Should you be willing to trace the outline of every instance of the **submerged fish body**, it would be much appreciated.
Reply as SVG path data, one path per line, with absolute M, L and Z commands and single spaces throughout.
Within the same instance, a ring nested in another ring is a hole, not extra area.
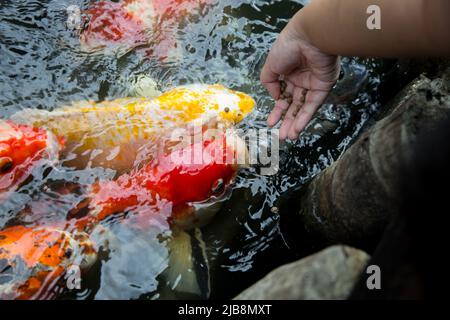
M 128 171 L 133 167 L 142 147 L 146 145 L 152 145 L 163 136 L 169 136 L 175 129 L 197 125 L 219 123 L 224 126 L 232 126 L 244 119 L 254 108 L 255 102 L 251 97 L 243 93 L 230 90 L 220 85 L 197 85 L 177 87 L 153 99 L 139 98 L 127 98 L 99 103 L 89 102 L 80 102 L 72 106 L 60 108 L 54 111 L 28 110 L 17 113 L 11 118 L 14 122 L 27 124 L 46 129 L 58 136 L 63 136 L 67 144 L 62 153 L 62 157 L 66 165 L 78 168 L 83 168 L 87 165 L 94 167 L 99 166 L 116 170 L 119 174 Z M 146 158 L 152 155 L 145 154 Z
M 8 299 L 45 299 L 57 297 L 64 289 L 59 286 L 69 267 L 75 264 L 85 271 L 97 257 L 96 245 L 89 235 L 106 219 L 117 213 L 137 212 L 137 220 L 130 220 L 134 228 L 144 228 L 152 224 L 152 220 L 165 219 L 172 223 L 185 226 L 198 221 L 201 217 L 193 216 L 193 211 L 183 210 L 183 206 L 206 201 L 221 196 L 232 181 L 239 167 L 238 162 L 247 151 L 244 142 L 235 136 L 221 135 L 208 140 L 181 147 L 159 157 L 148 165 L 124 175 L 113 181 L 100 182 L 91 187 L 89 213 L 83 217 L 62 221 L 55 225 L 32 228 L 20 226 L 11 227 L 0 231 L 0 279 L 0 297 Z M 188 283 L 183 286 L 183 290 L 199 291 L 193 275 L 189 273 Z M 181 161 L 187 159 L 186 155 L 194 157 L 202 152 L 202 162 Z M 177 250 L 176 257 L 177 261 L 192 261 L 185 257 Z M 185 236 L 180 238 L 182 243 L 186 243 Z M 171 244 L 181 241 L 174 239 Z
M 57 140 L 52 133 L 44 129 L 22 124 L 16 124 L 10 121 L 0 120 L 0 201 L 10 192 L 13 191 L 26 180 L 41 160 L 45 160 L 54 161 L 58 159 L 58 153 L 63 143 L 62 139 Z
M 84 13 L 88 18 L 87 23 L 80 36 L 81 45 L 84 50 L 90 51 L 97 48 L 116 46 L 126 46 L 132 48 L 147 43 L 149 38 L 145 31 L 145 21 L 130 10 L 128 10 L 124 2 L 100 1 L 92 4 Z
M 117 212 L 125 212 L 130 209 L 139 211 L 139 205 L 150 212 L 149 216 L 143 215 L 142 219 L 151 220 L 151 214 L 159 214 L 158 210 L 147 210 L 148 206 L 157 205 L 170 208 L 170 220 L 178 226 L 186 227 L 203 223 L 203 218 L 209 218 L 196 214 L 191 205 L 213 199 L 218 199 L 223 195 L 233 180 L 238 169 L 245 164 L 247 150 L 244 142 L 238 136 L 221 134 L 213 139 L 198 142 L 162 155 L 143 167 L 121 176 L 117 180 L 100 182 L 92 187 L 89 205 L 92 218 L 96 221 L 100 221 Z M 194 158 L 202 161 L 194 162 Z
M 147 55 L 164 59 L 177 54 L 177 41 L 174 28 L 185 17 L 199 11 L 204 6 L 210 3 L 210 0 L 126 0 L 121 2 L 103 1 L 92 3 L 84 13 L 87 17 L 86 25 L 80 36 L 81 45 L 84 50 L 90 51 L 103 48 L 109 48 L 115 50 L 121 47 L 127 51 L 142 45 L 148 45 Z
M 16 226 L 0 231 L 0 299 L 47 299 L 55 297 L 60 293 L 57 286 L 70 267 L 76 265 L 83 270 L 91 266 L 96 258 L 96 251 L 93 244 L 87 235 L 81 232 L 70 233 L 60 228 L 46 227 L 29 228 L 22 226 Z

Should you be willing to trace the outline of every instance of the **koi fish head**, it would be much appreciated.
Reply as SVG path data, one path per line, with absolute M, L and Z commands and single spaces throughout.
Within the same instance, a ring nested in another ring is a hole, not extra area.
M 221 85 L 194 84 L 190 85 L 177 87 L 166 92 L 153 101 L 159 105 L 162 110 L 166 109 L 171 111 L 174 118 L 179 114 L 184 122 L 189 122 L 193 121 L 194 126 L 198 122 L 203 122 L 200 124 L 206 124 L 212 120 L 218 124 L 224 125 L 225 127 L 229 127 L 238 123 L 244 119 L 253 109 L 255 105 L 255 101 L 247 94 L 229 89 Z
M 59 148 L 63 141 L 57 142 L 53 135 L 45 130 L 26 125 L 18 125 L 8 121 L 0 120 L 0 199 L 3 192 L 12 190 L 20 184 L 24 182 L 31 172 L 37 161 L 43 158 L 51 158 L 56 159 L 58 154 Z
M 176 225 L 186 228 L 196 225 L 203 224 L 213 216 L 219 207 L 215 204 L 224 197 L 235 177 L 238 170 L 247 163 L 247 148 L 244 141 L 234 134 L 224 134 L 220 134 L 175 150 L 157 159 L 156 164 L 150 164 L 145 170 L 143 182 L 147 189 L 152 189 L 162 198 L 172 202 L 172 211 L 171 219 Z
M 154 215 L 167 214 L 167 203 L 171 207 L 170 219 L 179 226 L 186 227 L 202 223 L 216 212 L 209 210 L 196 211 L 197 206 L 213 208 L 213 204 L 222 199 L 240 167 L 247 163 L 247 149 L 243 140 L 233 134 L 225 134 L 223 132 L 202 141 L 189 144 L 185 146 L 181 143 L 172 151 L 155 158 L 152 162 L 141 168 L 120 176 L 117 180 L 101 182 L 93 187 L 90 203 L 90 207 L 94 213 L 93 219 L 98 221 L 104 219 L 113 214 L 130 210 L 139 211 L 139 206 L 144 203 L 157 205 L 144 215 L 144 219 L 154 219 Z
M 211 198 L 220 196 L 226 188 L 232 181 L 237 171 L 241 166 L 246 164 L 247 149 L 244 142 L 238 136 L 230 134 L 226 135 L 222 134 L 179 148 L 157 159 L 157 166 L 153 169 L 150 181 L 156 186 L 164 186 L 169 185 L 170 194 L 166 194 L 166 198 L 172 202 L 175 206 L 184 203 L 205 201 Z
M 58 294 L 56 286 L 70 267 L 76 266 L 83 270 L 91 265 L 95 261 L 96 253 L 92 244 L 86 234 L 80 232 L 72 233 L 49 227 L 30 228 L 22 226 L 14 226 L 0 231 L 0 299 L 42 299 L 49 298 L 48 294 Z

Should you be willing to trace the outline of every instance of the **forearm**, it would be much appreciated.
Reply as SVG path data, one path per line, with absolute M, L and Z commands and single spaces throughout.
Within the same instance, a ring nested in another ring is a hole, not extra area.
M 450 1 L 446 0 L 314 0 L 295 15 L 284 31 L 292 35 L 304 38 L 325 53 L 348 56 L 370 56 L 387 57 L 410 56 L 441 56 L 450 55 Z M 367 26 L 367 20 L 370 15 L 366 12 L 369 5 L 378 5 L 381 10 L 381 29 L 370 30 Z

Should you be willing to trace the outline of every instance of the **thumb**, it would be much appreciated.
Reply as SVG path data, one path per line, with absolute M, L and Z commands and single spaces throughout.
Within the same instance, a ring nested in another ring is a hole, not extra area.
M 281 74 L 276 73 L 271 70 L 270 63 L 269 59 L 267 59 L 265 64 L 262 69 L 260 76 L 260 80 L 263 85 L 267 90 L 272 98 L 276 100 L 278 100 L 281 93 L 281 89 L 279 81 L 280 75 Z

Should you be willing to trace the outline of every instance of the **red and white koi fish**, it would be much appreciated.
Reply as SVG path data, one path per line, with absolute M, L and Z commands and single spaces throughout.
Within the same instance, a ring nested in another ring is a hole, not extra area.
M 130 209 L 138 209 L 144 205 L 144 210 L 156 204 L 170 208 L 170 220 L 178 226 L 188 226 L 202 224 L 207 217 L 202 217 L 191 206 L 208 200 L 220 198 L 232 182 L 238 169 L 247 163 L 247 149 L 244 142 L 237 136 L 232 134 L 224 135 L 223 133 L 218 136 L 204 141 L 197 142 L 158 157 L 140 169 L 136 169 L 112 181 L 104 181 L 93 185 L 89 199 L 89 220 L 100 221 L 118 212 L 125 212 Z M 151 220 L 151 215 L 156 210 L 150 210 L 150 217 L 142 216 L 147 220 Z
M 51 132 L 44 129 L 22 124 L 16 124 L 10 121 L 0 120 L 0 201 L 6 197 L 12 191 L 13 191 L 29 177 L 33 170 L 42 160 L 55 161 L 58 159 L 58 153 L 64 143 L 63 139 L 57 139 Z
M 184 18 L 197 12 L 207 5 L 211 5 L 211 0 L 125 0 L 120 2 L 104 1 L 95 2 L 84 12 L 87 16 L 86 26 L 82 32 L 80 38 L 83 49 L 90 51 L 101 48 L 117 49 L 123 47 L 126 51 L 143 45 L 149 45 L 146 54 L 163 60 L 171 56 L 176 55 L 177 49 L 176 28 Z

